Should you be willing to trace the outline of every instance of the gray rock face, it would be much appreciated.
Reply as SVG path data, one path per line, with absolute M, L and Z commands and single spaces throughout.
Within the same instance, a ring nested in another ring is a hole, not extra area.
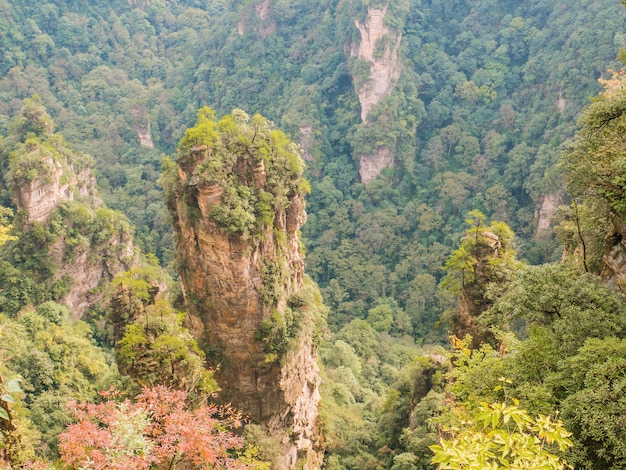
M 62 163 L 47 157 L 43 162 L 49 169 L 47 178 L 34 179 L 27 184 L 14 188 L 14 198 L 17 208 L 22 210 L 26 213 L 28 222 L 36 222 L 47 223 L 53 211 L 58 207 L 59 203 L 65 200 L 74 200 L 75 196 L 79 195 L 89 200 L 90 204 L 97 207 L 101 206 L 102 202 L 96 197 L 96 184 L 89 167 L 77 173 L 71 164 L 62 165 Z
M 370 72 L 368 80 L 358 86 L 356 90 L 361 107 L 361 117 L 363 125 L 367 125 L 367 119 L 372 108 L 384 98 L 392 93 L 401 74 L 402 68 L 399 52 L 402 36 L 401 32 L 395 31 L 388 27 L 384 21 L 388 8 L 386 4 L 383 8 L 369 8 L 366 20 L 362 23 L 354 21 L 360 33 L 361 39 L 358 45 L 353 44 L 351 48 L 351 55 L 360 59 L 370 64 Z M 365 185 L 375 179 L 383 169 L 393 166 L 395 156 L 385 147 L 379 147 L 375 153 L 358 155 L 360 179 Z M 380 44 L 384 45 L 381 50 Z

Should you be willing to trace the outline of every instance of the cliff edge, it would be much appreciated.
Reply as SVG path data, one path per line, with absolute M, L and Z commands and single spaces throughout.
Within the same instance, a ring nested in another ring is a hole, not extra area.
M 13 255 L 23 259 L 20 265 L 29 265 L 27 258 L 36 258 L 40 261 L 34 265 L 32 275 L 46 295 L 66 305 L 76 318 L 80 318 L 89 306 L 101 297 L 101 286 L 109 282 L 118 273 L 128 269 L 137 262 L 132 243 L 132 228 L 123 214 L 105 208 L 97 195 L 95 180 L 91 172 L 92 157 L 74 151 L 59 134 L 54 133 L 54 124 L 39 98 L 26 99 L 21 112 L 10 124 L 7 138 L 1 142 L 0 150 L 4 182 L 18 211 L 15 225 L 22 232 Z

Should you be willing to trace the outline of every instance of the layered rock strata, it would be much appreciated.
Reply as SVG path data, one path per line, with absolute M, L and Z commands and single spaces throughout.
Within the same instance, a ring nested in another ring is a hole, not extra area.
M 57 267 L 53 279 L 58 280 L 64 278 L 71 279 L 71 286 L 62 301 L 76 318 L 80 318 L 89 306 L 101 298 L 101 293 L 95 289 L 102 284 L 110 282 L 117 273 L 127 270 L 137 263 L 132 241 L 132 231 L 130 225 L 121 214 L 102 209 L 108 224 L 111 224 L 110 236 L 96 243 L 87 239 L 88 245 L 68 246 L 66 227 L 48 249 L 48 256 L 52 264 Z M 55 212 L 65 202 L 80 200 L 84 212 L 93 216 L 94 222 L 100 216 L 97 212 L 102 205 L 102 201 L 97 197 L 95 181 L 88 166 L 76 173 L 72 164 L 65 161 L 60 162 L 51 158 L 46 158 L 41 161 L 43 167 L 49 168 L 41 177 L 34 179 L 26 184 L 16 185 L 13 192 L 15 205 L 24 216 L 27 228 L 34 223 L 47 225 Z M 70 227 L 73 223 L 71 211 L 59 217 L 62 225 Z
M 25 184 L 16 185 L 14 192 L 14 201 L 18 209 L 23 210 L 29 223 L 34 222 L 47 223 L 52 213 L 62 201 L 73 201 L 77 195 L 88 199 L 95 205 L 101 205 L 101 201 L 96 196 L 95 181 L 89 168 L 76 172 L 73 165 L 56 161 L 50 157 L 44 157 L 41 162 L 47 169 L 45 178 L 36 178 Z

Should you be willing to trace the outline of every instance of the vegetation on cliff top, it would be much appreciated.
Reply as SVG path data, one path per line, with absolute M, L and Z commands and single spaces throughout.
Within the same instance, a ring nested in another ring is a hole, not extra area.
M 213 206 L 209 216 L 227 235 L 235 235 L 246 239 L 254 235 L 259 236 L 262 230 L 274 226 L 276 214 L 285 212 L 294 198 L 303 196 L 309 189 L 308 183 L 303 177 L 304 165 L 297 146 L 281 131 L 274 129 L 271 122 L 257 114 L 251 119 L 243 110 L 236 110 L 217 121 L 214 112 L 206 106 L 199 110 L 196 125 L 186 131 L 179 144 L 177 162 L 182 168 L 193 172 L 183 184 L 178 180 L 174 165 L 167 167 L 162 180 L 170 201 L 175 192 L 185 194 L 191 221 L 199 208 L 193 204 L 199 187 L 221 188 L 221 202 Z

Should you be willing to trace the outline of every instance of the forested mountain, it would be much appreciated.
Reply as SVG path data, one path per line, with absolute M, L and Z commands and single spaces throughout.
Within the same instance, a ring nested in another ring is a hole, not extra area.
M 549 241 L 532 241 L 543 202 L 559 201 L 559 145 L 572 135 L 578 111 L 598 89 L 597 78 L 608 68 L 617 68 L 614 60 L 622 43 L 624 11 L 614 0 L 565 5 L 547 2 L 393 2 L 382 21 L 388 30 L 376 41 L 374 55 L 385 56 L 386 38 L 398 41 L 397 56 L 386 61 L 400 71 L 392 92 L 370 108 L 364 125 L 357 90 L 370 80 L 367 62 L 357 55 L 362 36 L 356 25 L 367 21 L 368 11 L 385 5 L 350 2 L 145 2 L 50 3 L 41 6 L 19 1 L 2 5 L 3 25 L 0 113 L 4 126 L 21 107 L 21 100 L 38 93 L 61 133 L 79 150 L 96 156 L 97 177 L 104 199 L 112 208 L 124 211 L 136 228 L 136 243 L 168 264 L 172 258 L 171 232 L 157 182 L 162 156 L 171 154 L 186 128 L 193 124 L 199 106 L 210 105 L 221 115 L 237 108 L 262 113 L 304 146 L 313 188 L 309 203 L 310 222 L 304 227 L 308 250 L 308 271 L 321 285 L 331 305 L 341 314 L 363 315 L 377 297 L 393 296 L 414 318 L 415 329 L 439 316 L 434 287 L 439 269 L 462 232 L 464 213 L 475 208 L 506 222 L 523 238 L 522 255 L 535 263 L 550 256 Z M 359 157 L 389 149 L 393 166 L 365 187 L 359 184 Z
M 616 0 L 561 2 L 549 0 L 291 0 L 56 0 L 49 3 L 0 0 L 0 204 L 3 227 L 13 226 L 3 248 L 0 272 L 0 371 L 6 379 L 22 375 L 23 400 L 13 408 L 25 437 L 20 459 L 59 457 L 58 435 L 71 419 L 64 407 L 69 399 L 97 401 L 96 389 L 115 384 L 145 405 L 151 399 L 140 388 L 159 384 L 183 391 L 196 404 L 215 391 L 213 375 L 201 366 L 219 367 L 217 378 L 233 385 L 240 373 L 258 389 L 278 385 L 297 343 L 321 359 L 321 402 L 315 429 L 285 437 L 325 451 L 325 469 L 434 468 L 432 445 L 445 438 L 471 456 L 481 420 L 499 399 L 506 413 L 528 410 L 517 436 L 526 436 L 558 409 L 572 438 L 560 426 L 546 427 L 549 455 L 528 451 L 556 469 L 564 458 L 578 468 L 623 468 L 620 385 L 624 379 L 625 309 L 617 292 L 624 287 L 623 96 L 624 76 L 616 56 L 626 45 L 626 9 Z M 281 443 L 267 427 L 251 425 L 243 432 L 248 452 L 240 451 L 237 464 L 280 466 Z M 248 338 L 229 343 L 230 328 L 252 311 Z M 318 371 L 310 364 L 307 394 L 317 403 Z M 241 380 L 234 403 L 252 403 L 254 395 Z M 434 450 L 442 468 L 452 464 L 445 442 Z M 297 453 L 290 461 L 314 468 L 316 460 Z M 272 413 L 244 409 L 258 425 Z M 65 362 L 75 348 L 94 359 Z M 307 191 L 307 224 L 296 212 Z M 246 354 L 248 369 L 227 365 Z M 228 349 L 243 343 L 251 345 L 244 355 Z M 247 289 L 232 281 L 245 278 Z

